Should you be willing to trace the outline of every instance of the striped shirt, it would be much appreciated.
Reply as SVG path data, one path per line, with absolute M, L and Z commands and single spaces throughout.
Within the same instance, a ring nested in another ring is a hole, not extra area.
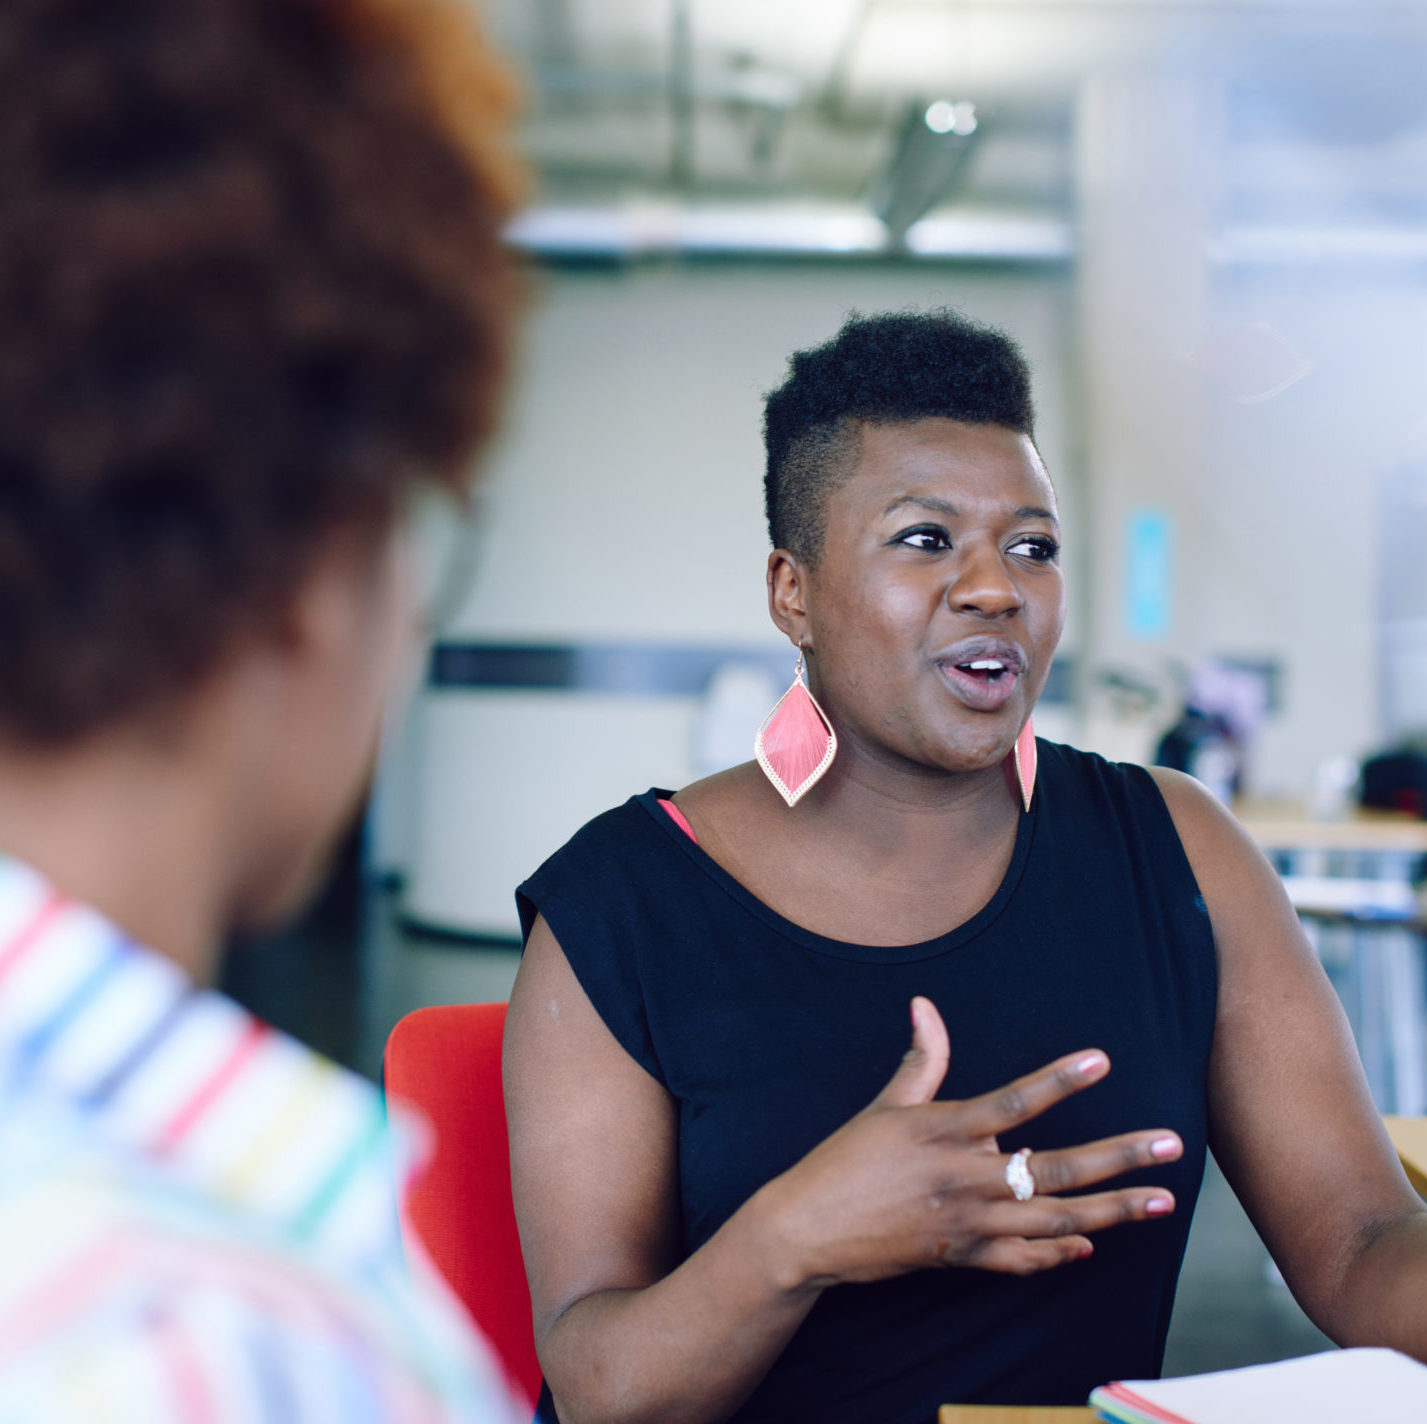
M 272 1424 L 511 1421 L 516 1415 L 497 1368 L 429 1267 L 403 1259 L 397 1194 L 423 1144 L 420 1123 L 388 1122 L 380 1092 L 252 1017 L 220 994 L 196 988 L 170 961 L 134 943 L 96 912 L 70 901 L 24 865 L 0 858 L 0 1423 Z

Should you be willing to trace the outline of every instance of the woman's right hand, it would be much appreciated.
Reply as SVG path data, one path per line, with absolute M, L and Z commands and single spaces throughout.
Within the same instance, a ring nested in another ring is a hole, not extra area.
M 949 1039 L 941 1017 L 929 999 L 912 1000 L 913 1044 L 892 1078 L 871 1104 L 756 1195 L 753 1202 L 768 1236 L 772 1269 L 785 1290 L 818 1289 L 840 1282 L 872 1281 L 932 1266 L 958 1265 L 1025 1275 L 1085 1257 L 1094 1250 L 1086 1234 L 1116 1224 L 1165 1215 L 1174 1210 L 1174 1197 L 1162 1188 L 1132 1188 L 1071 1197 L 1058 1196 L 1123 1173 L 1173 1160 L 1182 1154 L 1182 1141 L 1169 1130 L 1140 1131 L 1070 1148 L 1036 1152 L 1028 1161 L 1037 1194 L 1023 1203 L 1013 1199 L 998 1138 L 1107 1075 L 1110 1061 L 1097 1049 L 1071 1054 L 992 1092 L 965 1101 L 933 1101 L 949 1064 Z

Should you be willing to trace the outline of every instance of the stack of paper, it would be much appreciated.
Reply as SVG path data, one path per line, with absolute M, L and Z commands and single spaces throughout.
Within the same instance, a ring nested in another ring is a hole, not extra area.
M 1089 1402 L 1100 1418 L 1118 1424 L 1347 1424 L 1370 1420 L 1372 1424 L 1423 1424 L 1427 1419 L 1427 1366 L 1389 1349 L 1348 1349 L 1247 1368 L 1168 1380 L 1118 1382 L 1095 1390 Z

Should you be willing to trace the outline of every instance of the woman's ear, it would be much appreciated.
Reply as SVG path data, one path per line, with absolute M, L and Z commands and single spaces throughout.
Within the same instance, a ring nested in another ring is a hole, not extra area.
M 775 624 L 798 647 L 811 643 L 812 631 L 807 609 L 808 572 L 792 553 L 783 549 L 775 549 L 769 556 L 767 568 L 767 584 L 770 616 Z

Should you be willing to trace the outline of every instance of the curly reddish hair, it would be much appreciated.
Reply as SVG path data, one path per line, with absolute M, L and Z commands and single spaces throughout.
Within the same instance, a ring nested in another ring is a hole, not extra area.
M 279 616 L 318 547 L 343 526 L 383 533 L 414 483 L 462 485 L 495 417 L 519 285 L 500 235 L 521 181 L 503 143 L 514 86 L 471 33 L 468 17 L 443 0 L 3 0 L 0 28 L 0 736 L 29 743 L 66 743 L 180 696 L 248 634 Z

